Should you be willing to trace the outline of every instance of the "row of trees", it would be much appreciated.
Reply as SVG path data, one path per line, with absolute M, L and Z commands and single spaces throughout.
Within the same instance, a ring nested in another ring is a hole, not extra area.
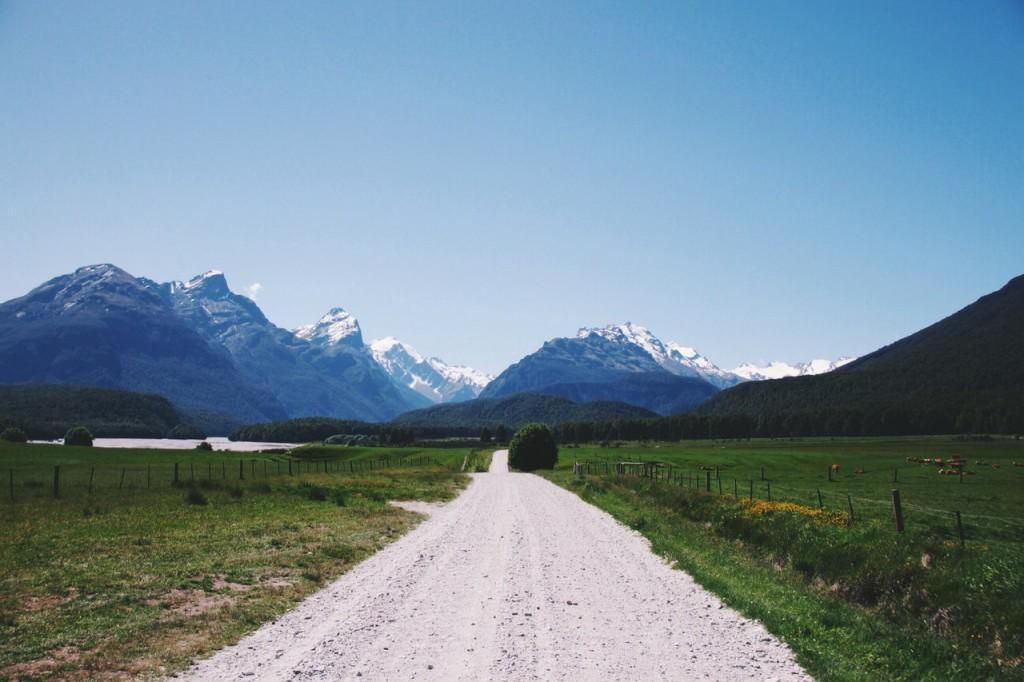
M 575 443 L 620 440 L 651 440 L 672 441 L 713 438 L 792 437 L 816 436 L 840 437 L 989 433 L 994 434 L 1024 434 L 1024 405 L 999 408 L 964 408 L 954 413 L 937 411 L 917 412 L 895 409 L 867 411 L 847 411 L 823 410 L 775 415 L 710 415 L 688 414 L 648 419 L 621 419 L 598 421 L 564 422 L 549 427 L 559 443 Z M 232 439 L 274 442 L 302 442 L 321 441 L 338 434 L 367 436 L 374 442 L 387 445 L 405 445 L 425 441 L 457 437 L 478 437 L 483 444 L 509 442 L 510 430 L 503 425 L 478 428 L 459 426 L 410 426 L 371 423 L 321 418 L 307 418 L 241 427 L 232 434 Z
M 836 437 L 960 434 L 982 433 L 1011 435 L 1024 433 L 1024 411 L 1007 407 L 999 410 L 965 408 L 956 414 L 928 413 L 915 414 L 897 410 L 862 412 L 836 412 L 827 410 L 770 416 L 758 415 L 679 415 L 655 419 L 565 423 L 552 427 L 559 442 L 588 442 L 610 440 L 652 440 L 675 441 L 687 439 L 815 436 Z

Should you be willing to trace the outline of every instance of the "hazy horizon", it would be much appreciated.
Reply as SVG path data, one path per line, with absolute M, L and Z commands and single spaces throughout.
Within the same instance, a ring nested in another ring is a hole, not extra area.
M 430 5 L 69 3 L 0 3 L 0 171 L 5 267 L 0 276 L 0 301 L 20 296 L 49 278 L 104 261 L 157 281 L 184 280 L 209 269 L 222 270 L 235 292 L 251 294 L 273 323 L 289 329 L 311 322 L 336 305 L 358 317 L 367 340 L 391 335 L 425 353 L 495 374 L 553 337 L 573 335 L 579 327 L 631 321 L 668 340 L 695 347 L 718 365 L 861 355 L 933 323 L 1020 275 L 1024 243 L 1024 10 L 1010 0 L 967 6 L 952 2 L 823 6 L 814 3 L 617 5 L 605 4 Z

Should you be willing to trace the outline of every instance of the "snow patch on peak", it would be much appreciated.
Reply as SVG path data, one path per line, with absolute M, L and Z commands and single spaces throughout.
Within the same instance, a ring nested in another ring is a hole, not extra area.
M 387 362 L 392 362 L 391 358 L 403 355 L 415 364 L 424 363 L 424 358 L 414 348 L 397 340 L 396 338 L 388 336 L 371 342 L 370 347 L 371 351 L 378 363 L 383 365 Z
M 664 369 L 679 376 L 699 377 L 722 389 L 740 382 L 739 378 L 731 373 L 721 369 L 693 348 L 673 342 L 664 343 L 646 328 L 628 321 L 621 324 L 615 324 L 599 328 L 581 328 L 577 334 L 577 338 L 586 338 L 594 334 L 615 343 L 632 345 L 638 347 L 658 363 Z
M 182 284 L 179 283 L 181 289 L 190 289 L 199 286 L 208 280 L 219 277 L 222 279 L 224 278 L 223 272 L 216 270 L 210 270 L 194 277 L 187 282 Z
M 426 361 L 432 368 L 451 382 L 467 384 L 477 389 L 481 390 L 493 380 L 494 376 L 470 367 L 461 365 L 449 365 L 439 358 L 435 357 L 431 357 Z
M 362 338 L 361 329 L 356 318 L 342 308 L 338 307 L 332 309 L 313 324 L 300 327 L 292 331 L 296 337 L 309 342 L 332 346 L 345 342 L 355 345 L 362 346 Z
M 398 384 L 409 388 L 436 403 L 464 400 L 476 397 L 493 377 L 469 367 L 449 365 L 435 356 L 427 359 L 412 347 L 399 341 L 392 336 L 372 341 L 368 347 L 375 360 Z
M 818 375 L 832 371 L 852 361 L 857 358 L 843 356 L 835 360 L 817 359 L 807 362 L 792 364 L 780 361 L 774 361 L 764 365 L 759 365 L 752 363 L 744 363 L 730 371 L 744 379 L 753 381 L 777 379 L 789 377 Z

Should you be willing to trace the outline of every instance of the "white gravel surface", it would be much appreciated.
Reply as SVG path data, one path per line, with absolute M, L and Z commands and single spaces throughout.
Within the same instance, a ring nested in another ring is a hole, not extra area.
M 393 680 L 680 680 L 705 679 L 808 680 L 789 649 L 758 624 L 739 615 L 652 553 L 646 539 L 571 493 L 531 474 L 507 473 L 507 452 L 498 452 L 488 474 L 476 474 L 468 489 L 401 539 L 371 557 L 279 619 L 192 667 L 184 676 L 195 680 L 321 680 L 344 679 Z

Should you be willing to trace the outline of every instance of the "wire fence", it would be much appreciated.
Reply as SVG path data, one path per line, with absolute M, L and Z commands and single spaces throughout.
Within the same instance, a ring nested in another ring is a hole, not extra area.
M 236 485 L 251 481 L 314 474 L 358 474 L 403 467 L 432 466 L 438 462 L 429 455 L 385 456 L 352 460 L 303 460 L 277 457 L 271 458 L 173 462 L 127 466 L 75 464 L 71 465 L 22 465 L 6 468 L 6 497 L 10 503 L 32 498 L 60 498 L 75 495 L 105 493 L 113 491 L 139 491 L 195 485 L 211 482 Z
M 898 481 L 880 492 L 876 498 L 824 486 L 809 488 L 769 478 L 763 468 L 759 476 L 747 478 L 729 477 L 718 467 L 679 467 L 657 462 L 597 462 L 576 462 L 573 467 L 573 474 L 640 478 L 681 487 L 693 493 L 747 501 L 791 502 L 805 507 L 847 513 L 850 525 L 871 522 L 887 525 L 895 532 L 921 533 L 941 537 L 964 545 L 969 542 L 1024 544 L 1024 518 L 998 515 L 961 509 L 942 509 L 927 505 L 927 491 L 909 491 L 897 487 Z M 984 494 L 974 496 L 984 500 Z

